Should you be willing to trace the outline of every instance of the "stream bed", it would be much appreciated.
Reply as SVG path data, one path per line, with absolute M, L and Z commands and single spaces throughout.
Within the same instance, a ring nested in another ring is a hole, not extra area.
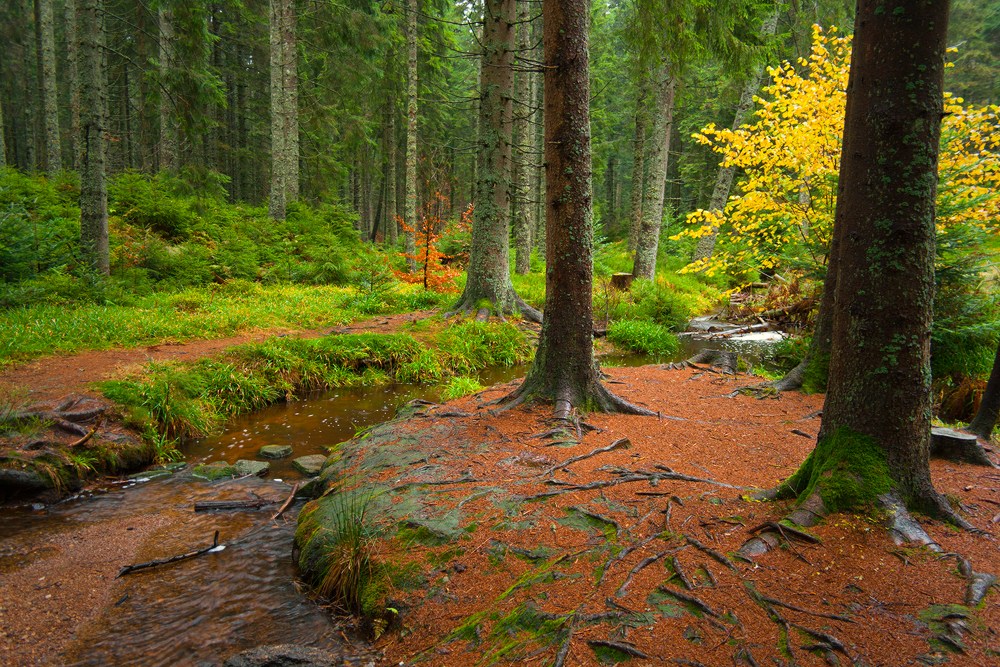
M 21 566 L 35 554 L 94 526 L 109 536 L 152 521 L 155 525 L 138 550 L 139 561 L 165 558 L 210 545 L 216 530 L 225 549 L 215 553 L 119 578 L 113 584 L 113 603 L 92 611 L 57 662 L 69 665 L 218 665 L 235 652 L 265 644 L 288 643 L 330 648 L 342 644 L 341 631 L 329 614 L 298 589 L 290 551 L 299 503 L 275 522 L 270 518 L 301 476 L 290 464 L 294 457 L 327 453 L 327 448 L 351 437 L 363 428 L 390 419 L 399 406 L 415 398 L 437 400 L 436 390 L 426 387 L 400 385 L 341 389 L 304 400 L 274 405 L 257 413 L 233 420 L 222 434 L 187 444 L 185 450 L 188 466 L 167 477 L 99 486 L 50 506 L 25 506 L 0 511 L 0 574 Z M 199 463 L 221 460 L 255 459 L 262 445 L 291 445 L 293 456 L 272 462 L 266 477 L 209 482 L 192 477 L 190 468 Z M 256 511 L 194 513 L 193 503 L 204 500 L 243 500 L 261 498 L 275 502 Z M 684 359 L 708 344 L 739 348 L 739 340 L 707 341 L 686 337 L 676 359 Z M 484 371 L 479 381 L 486 386 L 520 377 L 525 367 Z M 652 362 L 639 354 L 605 358 L 605 366 L 639 365 Z M 114 568 L 130 564 L 114 560 Z

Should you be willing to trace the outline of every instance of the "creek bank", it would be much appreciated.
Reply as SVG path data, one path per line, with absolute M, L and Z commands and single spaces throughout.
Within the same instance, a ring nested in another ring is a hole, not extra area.
M 879 524 L 866 516 L 839 515 L 814 528 L 816 542 L 795 542 L 752 565 L 730 557 L 759 525 L 779 520 L 788 505 L 745 500 L 749 489 L 770 487 L 796 470 L 815 443 L 801 434 L 815 435 L 822 397 L 793 394 L 767 401 L 731 393 L 735 381 L 699 370 L 607 369 L 622 396 L 660 413 L 660 418 L 591 414 L 579 426 L 553 430 L 550 405 L 492 414 L 486 404 L 514 388 L 507 384 L 443 406 L 413 403 L 390 422 L 378 425 L 339 446 L 327 461 L 315 490 L 322 495 L 302 508 L 295 537 L 302 576 L 337 607 L 365 615 L 362 625 L 391 664 L 423 660 L 445 667 L 523 659 L 530 655 L 585 664 L 631 655 L 666 660 L 679 654 L 706 665 L 751 657 L 759 664 L 809 652 L 819 661 L 835 642 L 852 661 L 878 665 L 943 658 L 937 627 L 939 605 L 962 605 L 965 583 L 949 564 L 916 545 L 897 548 Z M 989 469 L 936 460 L 931 465 L 938 489 L 959 496 L 978 528 L 991 529 L 990 505 L 1000 499 Z M 974 630 L 963 637 L 963 649 L 971 660 L 990 661 L 1000 610 L 989 605 L 960 612 Z M 930 522 L 925 527 L 947 551 L 959 551 L 980 565 L 997 558 L 991 541 Z M 349 583 L 343 574 L 353 563 L 364 576 Z M 881 610 L 890 602 L 898 612 L 886 616 Z

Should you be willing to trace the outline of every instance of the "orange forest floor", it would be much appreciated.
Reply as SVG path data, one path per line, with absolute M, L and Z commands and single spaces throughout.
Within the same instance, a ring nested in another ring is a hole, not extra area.
M 589 414 L 582 419 L 594 428 L 562 440 L 537 436 L 551 429 L 551 406 L 539 405 L 493 414 L 485 404 L 516 386 L 498 386 L 399 424 L 402 433 L 434 427 L 436 477 L 475 482 L 431 487 L 443 514 L 460 505 L 466 534 L 448 545 L 395 539 L 380 543 L 378 557 L 411 567 L 423 583 L 393 592 L 403 610 L 402 627 L 383 635 L 375 644 L 383 664 L 471 665 L 510 661 L 526 665 L 657 664 L 702 665 L 846 664 L 873 665 L 1000 665 L 1000 594 L 994 590 L 979 609 L 962 608 L 965 585 L 954 560 L 921 548 L 895 545 L 877 517 L 835 514 L 811 531 L 819 543 L 793 541 L 751 563 L 723 563 L 762 523 L 779 520 L 790 505 L 744 500 L 750 488 L 769 488 L 791 474 L 813 448 L 823 396 L 792 393 L 764 400 L 730 393 L 754 379 L 648 366 L 607 369 L 610 388 L 628 400 L 660 413 L 659 417 Z M 76 572 L 81 594 L 49 598 L 31 594 L 30 611 L 8 618 L 0 640 L 0 663 L 28 636 L 40 643 L 30 649 L 36 658 L 54 654 L 96 608 L 113 603 L 117 568 L 133 560 L 141 535 L 108 551 L 99 527 L 80 532 L 60 553 L 42 556 L 31 565 L 34 579 Z M 933 482 L 984 535 L 963 532 L 920 516 L 921 523 L 947 554 L 962 554 L 977 570 L 1000 573 L 1000 554 L 994 534 L 1000 522 L 1000 471 L 932 460 Z M 212 353 L 240 339 L 130 351 L 115 351 L 45 359 L 2 372 L 0 379 L 33 389 L 36 401 L 83 389 L 122 363 L 139 363 L 150 358 L 190 358 Z M 580 489 L 588 484 L 666 470 L 700 480 L 644 480 Z M 1 583 L 0 621 L 14 596 L 26 595 Z M 960 646 L 941 640 L 949 623 L 963 626 Z M 629 444 L 570 463 L 564 462 L 626 438 Z M 393 482 L 398 469 L 372 472 L 367 482 Z M 104 554 L 75 563 L 70 552 Z M 526 497 L 560 490 L 560 494 L 524 501 Z M 372 328 L 392 327 L 387 318 Z

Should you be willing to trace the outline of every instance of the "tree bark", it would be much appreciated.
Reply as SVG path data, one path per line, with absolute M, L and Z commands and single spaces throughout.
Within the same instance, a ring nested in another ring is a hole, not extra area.
M 178 147 L 178 138 L 173 105 L 170 95 L 173 64 L 173 47 L 174 33 L 172 12 L 162 5 L 158 10 L 159 43 L 159 117 L 158 166 L 160 170 L 173 171 L 177 169 Z
M 408 56 L 407 73 L 407 121 L 406 144 L 404 222 L 408 229 L 404 229 L 404 249 L 408 257 L 408 266 L 411 273 L 416 270 L 415 251 L 415 237 L 417 222 L 417 115 L 418 111 L 417 26 L 418 0 L 407 0 L 407 27 L 406 32 Z
M 556 417 L 567 418 L 572 408 L 626 411 L 641 414 L 650 414 L 613 395 L 600 384 L 598 368 L 593 354 L 592 271 L 593 230 L 592 214 L 588 44 L 589 4 L 586 0 L 545 0 L 543 4 L 544 28 L 546 199 L 547 228 L 546 313 L 535 358 L 523 384 L 506 400 L 509 406 L 536 397 L 554 400 Z
M 286 215 L 287 171 L 288 166 L 286 141 L 288 125 L 286 119 L 286 98 L 284 90 L 285 79 L 284 74 L 285 65 L 283 23 L 285 13 L 282 5 L 290 0 L 270 0 L 269 7 L 270 79 L 271 143 L 271 171 L 269 205 L 269 214 L 272 219 L 284 220 Z
M 647 90 L 644 82 L 638 89 L 635 113 L 635 134 L 633 142 L 633 153 L 634 157 L 632 173 L 632 186 L 630 198 L 630 223 L 628 239 L 628 249 L 633 252 L 637 249 L 637 241 L 642 220 L 645 160 L 645 144 L 648 121 L 647 100 Z
M 533 85 L 533 129 L 532 160 L 534 167 L 533 190 L 532 199 L 534 203 L 534 227 L 532 237 L 534 247 L 543 262 L 546 258 L 545 249 L 546 244 L 545 233 L 546 221 L 544 182 L 545 167 L 544 162 L 544 84 L 542 72 L 536 68 L 532 73 Z M 541 43 L 544 17 L 538 17 L 532 23 L 532 41 L 534 45 L 531 58 L 536 62 L 540 62 L 544 59 Z
M 3 103 L 0 99 L 0 167 L 3 167 L 7 165 L 6 147 L 5 138 L 5 126 L 3 112 Z
M 510 278 L 509 253 L 510 187 L 511 183 L 514 74 L 514 29 L 515 11 L 514 0 L 486 0 L 484 7 L 484 22 L 479 124 L 479 162 L 476 198 L 466 285 L 463 293 L 453 310 L 467 312 L 480 309 L 482 302 L 487 300 L 498 313 L 521 313 L 528 319 L 540 321 L 540 313 L 526 304 L 516 295 Z
M 968 426 L 966 430 L 988 441 L 991 437 L 1000 413 L 1000 344 L 998 349 L 987 385 L 978 410 L 972 421 Z
M 859 4 L 849 82 L 834 235 L 836 275 L 829 382 L 817 447 L 793 478 L 801 494 L 809 484 L 838 498 L 827 473 L 835 466 L 834 478 L 848 476 L 862 492 L 892 493 L 908 504 L 936 514 L 950 514 L 947 504 L 932 488 L 928 463 L 930 440 L 930 331 L 934 285 L 934 208 L 942 100 L 943 61 L 949 2 L 898 4 L 899 11 L 887 11 L 882 2 L 863 0 Z M 834 502 L 832 509 L 849 509 L 850 498 L 839 497 L 846 506 Z M 857 444 L 851 448 L 842 447 L 846 438 Z
M 104 9 L 102 0 L 77 0 L 77 16 L 81 78 L 81 161 L 80 170 L 81 248 L 89 266 L 99 274 L 109 275 L 109 256 L 107 194 L 105 178 L 104 112 L 105 108 L 105 90 L 103 60 L 103 17 Z
M 54 27 L 53 12 L 51 0 L 35 0 L 36 28 L 39 80 L 42 106 L 42 118 L 44 129 L 45 166 L 48 173 L 53 173 L 62 169 L 59 122 Z
M 385 222 L 385 230 L 384 239 L 390 247 L 395 247 L 398 239 L 397 208 L 396 197 L 396 184 L 397 180 L 396 171 L 397 154 L 396 131 L 396 119 L 397 115 L 395 104 L 390 103 L 388 107 L 388 114 L 386 134 L 386 170 L 385 179 L 386 201 L 384 218 Z
M 299 131 L 298 108 L 298 79 L 295 0 L 284 0 L 280 3 L 282 12 L 281 23 L 282 87 L 282 95 L 284 159 L 285 163 L 283 171 L 286 204 L 299 198 Z
M 534 226 L 531 213 L 533 208 L 530 198 L 530 179 L 535 158 L 532 152 L 533 143 L 531 139 L 533 132 L 530 123 L 532 111 L 531 65 L 527 59 L 530 52 L 530 4 L 525 0 L 520 0 L 518 8 L 517 43 L 518 71 L 517 76 L 517 95 L 518 107 L 514 114 L 516 146 L 515 177 L 513 200 L 514 209 L 513 220 L 513 232 L 515 247 L 515 271 L 520 275 L 528 274 L 530 268 L 531 232 Z
M 747 80 L 742 90 L 732 125 L 732 131 L 736 130 L 745 123 L 754 105 L 754 99 L 763 84 L 764 65 L 759 65 Z M 734 165 L 720 164 L 708 209 L 714 213 L 721 214 L 728 200 L 736 170 Z M 719 229 L 714 227 L 709 234 L 700 238 L 691 261 L 699 261 L 712 257 Z M 773 13 L 766 18 L 760 29 L 760 36 L 764 42 L 775 35 L 780 9 L 776 7 Z
M 642 207 L 642 219 L 637 237 L 633 273 L 633 277 L 653 280 L 655 276 L 659 237 L 663 214 L 664 195 L 673 122 L 676 83 L 668 64 L 664 64 L 657 76 L 656 86 L 657 94 L 656 114 L 653 123 L 647 160 L 650 172 L 645 183 Z
M 80 87 L 78 75 L 78 39 L 76 25 L 76 0 L 65 0 L 64 13 L 65 27 L 66 61 L 66 78 L 68 83 L 70 115 L 69 150 L 69 167 L 75 169 L 79 164 L 80 106 Z

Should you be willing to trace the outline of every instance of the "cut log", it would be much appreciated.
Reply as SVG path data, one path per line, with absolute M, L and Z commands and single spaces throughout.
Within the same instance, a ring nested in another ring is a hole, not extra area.
M 265 506 L 277 504 L 277 501 L 260 498 L 249 500 L 234 500 L 206 501 L 196 502 L 194 505 L 194 512 L 217 511 L 221 510 L 228 511 L 251 510 L 259 509 Z
M 611 287 L 619 291 L 627 291 L 630 289 L 634 276 L 630 273 L 616 273 L 611 276 Z
M 992 467 L 996 467 L 986 454 L 982 446 L 980 446 L 976 435 L 956 431 L 947 428 L 933 427 L 931 435 L 931 456 L 961 462 Z

